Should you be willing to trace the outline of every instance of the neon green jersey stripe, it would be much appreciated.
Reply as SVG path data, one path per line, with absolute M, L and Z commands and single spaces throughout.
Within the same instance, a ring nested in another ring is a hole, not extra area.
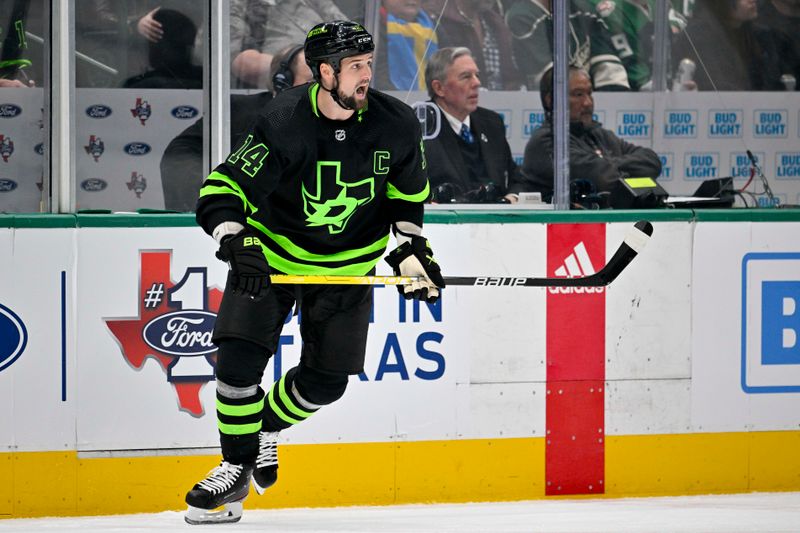
M 229 435 L 240 435 L 257 433 L 261 431 L 262 425 L 261 421 L 248 424 L 226 424 L 218 421 L 218 427 L 220 432 Z
M 295 415 L 303 419 L 307 418 L 313 414 L 312 412 L 305 411 L 296 406 L 292 400 L 289 396 L 286 391 L 285 374 L 277 384 L 280 396 L 285 406 Z
M 225 415 L 242 417 L 259 413 L 263 410 L 264 400 L 262 397 L 258 402 L 245 405 L 228 405 L 223 403 L 217 398 L 216 407 L 218 412 Z
M 430 186 L 429 182 L 426 182 L 426 186 L 421 192 L 414 194 L 405 194 L 400 191 L 390 183 L 387 183 L 387 192 L 386 194 L 389 199 L 399 199 L 411 202 L 422 202 L 426 200 L 430 192 Z
M 267 396 L 268 398 L 269 404 L 275 414 L 279 416 L 281 419 L 290 424 L 297 424 L 303 420 L 293 418 L 284 413 L 280 408 L 275 401 L 274 396 L 274 390 L 277 383 L 276 382 L 270 390 Z
M 241 186 L 228 176 L 214 170 L 206 179 L 206 182 L 213 180 L 220 181 L 228 185 L 233 190 L 228 193 L 230 194 L 234 194 L 242 200 L 244 209 L 254 214 L 258 209 L 251 203 L 249 201 L 241 188 Z M 220 187 L 209 184 L 202 187 L 200 193 L 200 197 L 203 197 L 209 194 L 218 194 L 215 192 L 209 192 L 207 189 Z
M 326 275 L 362 276 L 369 272 L 373 269 L 380 259 L 379 257 L 369 261 L 336 267 L 326 267 L 319 265 L 312 265 L 293 262 L 275 254 L 270 250 L 265 247 L 265 251 L 270 266 L 286 274 L 305 275 L 309 275 L 313 274 Z
M 295 244 L 288 238 L 282 235 L 276 234 L 257 221 L 250 218 L 247 222 L 257 228 L 267 236 L 290 255 L 302 261 L 315 262 L 341 262 L 384 251 L 389 240 L 388 234 L 372 244 L 358 249 L 346 250 L 332 254 L 325 255 L 312 253 Z

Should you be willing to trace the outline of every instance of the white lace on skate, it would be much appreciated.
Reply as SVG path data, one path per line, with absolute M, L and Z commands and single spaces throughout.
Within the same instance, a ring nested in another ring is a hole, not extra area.
M 218 466 L 211 470 L 206 478 L 198 483 L 198 486 L 209 491 L 213 494 L 219 494 L 231 488 L 241 474 L 243 469 L 243 465 L 235 465 L 224 461 Z
M 277 448 L 278 432 L 262 432 L 259 433 L 259 452 L 255 464 L 256 468 L 260 468 L 275 465 L 277 465 Z

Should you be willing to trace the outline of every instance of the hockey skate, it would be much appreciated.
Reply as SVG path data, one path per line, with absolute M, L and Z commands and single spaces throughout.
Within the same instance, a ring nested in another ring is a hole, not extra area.
M 271 486 L 277 481 L 277 471 L 278 467 L 277 454 L 277 448 L 278 432 L 262 432 L 259 433 L 259 452 L 257 457 L 253 474 L 253 484 L 257 493 L 261 495 Z
M 190 524 L 195 525 L 215 523 L 230 523 L 240 521 L 242 514 L 242 503 L 248 494 L 250 479 L 253 472 L 253 465 L 237 465 L 222 461 L 220 465 L 216 467 L 187 493 L 185 500 L 189 507 L 185 516 L 185 521 Z

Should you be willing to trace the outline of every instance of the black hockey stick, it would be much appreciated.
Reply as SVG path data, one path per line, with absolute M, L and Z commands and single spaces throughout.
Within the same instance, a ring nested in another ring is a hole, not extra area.
M 504 276 L 444 277 L 447 286 L 503 286 L 526 287 L 555 287 L 606 286 L 616 279 L 619 275 L 644 247 L 653 231 L 653 225 L 649 222 L 643 220 L 636 222 L 612 257 L 601 270 L 588 276 L 543 278 Z M 404 285 L 419 281 L 419 278 L 404 276 L 337 276 L 315 275 L 271 275 L 271 282 L 281 284 L 324 284 L 347 285 Z

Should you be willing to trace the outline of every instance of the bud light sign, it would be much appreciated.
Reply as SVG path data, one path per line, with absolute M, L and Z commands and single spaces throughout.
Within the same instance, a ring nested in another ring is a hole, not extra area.
M 662 168 L 661 174 L 658 179 L 661 181 L 666 181 L 671 180 L 673 176 L 672 171 L 674 163 L 674 153 L 663 153 L 658 155 L 661 162 Z
M 691 152 L 684 155 L 684 175 L 687 180 L 704 180 L 718 177 L 719 161 L 719 154 L 715 152 L 711 152 L 695 153 Z
M 777 179 L 800 179 L 800 152 L 777 152 L 775 156 L 776 160 L 776 175 Z
M 742 260 L 742 288 L 741 385 L 745 393 L 773 393 L 800 392 L 800 273 L 800 253 L 747 253 Z
M 0 304 L 0 372 L 13 363 L 22 355 L 27 343 L 27 331 L 21 319 L 10 309 Z
M 754 113 L 754 137 L 761 138 L 785 138 L 787 135 L 788 111 L 784 110 L 756 110 Z
M 525 118 L 523 122 L 523 137 L 530 137 L 533 132 L 540 127 L 541 127 L 545 119 L 545 113 L 541 110 L 524 110 L 523 115 Z
M 652 132 L 652 113 L 649 111 L 617 111 L 617 128 L 616 132 L 618 136 L 633 139 L 649 139 Z
M 709 119 L 708 136 L 711 138 L 741 138 L 742 134 L 743 110 L 709 110 Z
M 749 179 L 751 170 L 751 162 L 746 152 L 734 152 L 730 154 L 730 175 L 736 179 Z M 753 154 L 755 158 L 759 163 L 760 166 L 764 160 L 764 152 L 754 152 Z
M 664 138 L 693 138 L 697 137 L 697 110 L 672 110 L 665 113 Z

